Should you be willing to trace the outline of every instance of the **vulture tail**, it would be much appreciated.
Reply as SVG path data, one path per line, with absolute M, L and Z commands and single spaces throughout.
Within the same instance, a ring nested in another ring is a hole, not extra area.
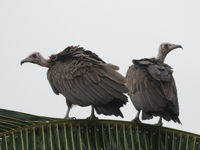
M 177 121 L 177 123 L 182 124 L 178 116 L 172 115 L 174 116 L 165 115 L 160 116 L 162 117 L 167 121 L 173 120 L 176 124 Z
M 182 124 L 178 116 L 173 116 L 172 119 L 173 121 L 178 123 L 182 125 Z
M 110 115 L 121 116 L 122 118 L 124 117 L 120 109 L 120 107 L 121 107 L 128 101 L 127 98 L 122 100 L 118 99 L 115 99 L 113 100 L 109 103 L 101 105 L 95 106 L 94 107 L 98 115 L 99 114 Z
M 169 105 L 168 106 L 165 111 L 167 112 L 164 113 L 164 117 L 163 118 L 168 121 L 170 120 L 174 120 L 173 121 L 178 123 L 181 124 L 182 124 L 178 116 L 179 116 L 179 113 L 176 111 L 174 111 L 178 109 L 175 109 L 173 104 L 171 102 L 167 104 Z M 168 117 L 166 118 L 170 118 L 169 119 L 165 119 L 166 115 Z
M 163 112 L 165 113 L 161 112 L 163 113 L 159 112 L 161 113 L 157 112 L 144 112 L 143 110 L 142 115 L 142 120 L 152 119 L 154 115 L 155 116 L 159 116 L 166 120 L 166 121 L 170 121 L 173 120 L 176 124 L 176 122 L 180 124 L 182 124 L 177 114 L 173 113 L 168 111 L 169 112 Z

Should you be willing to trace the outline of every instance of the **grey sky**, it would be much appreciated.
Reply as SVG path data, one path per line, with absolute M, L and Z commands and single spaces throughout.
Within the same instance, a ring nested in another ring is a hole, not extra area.
M 184 0 L 170 0 L 166 1 L 156 0 L 137 1 L 104 0 L 97 1 L 93 0 L 54 1 L 46 0 L 36 0 L 32 1 L 22 0 L 0 0 L 0 41 L 1 57 L 0 61 L 1 67 L 0 74 L 0 89 L 1 93 L 0 98 L 2 108 L 40 115 L 55 117 L 63 117 L 66 112 L 66 106 L 64 96 L 56 96 L 53 92 L 46 78 L 46 69 L 35 65 L 25 64 L 22 68 L 19 61 L 34 51 L 39 51 L 45 57 L 59 52 L 69 45 L 79 45 L 93 51 L 106 61 L 120 66 L 120 72 L 124 75 L 133 58 L 153 57 L 157 55 L 158 46 L 162 42 L 170 42 L 183 45 L 184 50 L 176 50 L 168 55 L 166 62 L 174 68 L 174 75 L 178 91 L 180 110 L 180 118 L 182 122 L 183 126 L 170 122 L 163 125 L 200 134 L 200 130 L 199 125 L 200 121 L 199 117 L 200 111 L 200 79 L 199 63 L 200 53 L 200 2 L 193 0 L 188 1 Z M 75 106 L 69 115 L 79 118 L 86 118 L 90 113 L 90 108 L 82 108 Z M 123 120 L 131 120 L 135 116 L 136 112 L 130 101 L 122 110 L 125 117 Z M 100 118 L 113 119 L 121 119 L 113 116 L 107 117 L 101 115 Z M 158 117 L 145 123 L 157 123 Z

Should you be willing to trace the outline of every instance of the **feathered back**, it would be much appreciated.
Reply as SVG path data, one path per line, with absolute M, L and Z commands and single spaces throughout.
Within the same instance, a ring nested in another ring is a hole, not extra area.
M 80 56 L 84 51 L 85 50 L 81 47 L 75 46 L 70 46 L 66 48 L 61 52 L 57 54 L 53 55 L 50 56 L 50 61 L 52 62 L 65 60 L 66 58 L 71 56 L 76 57 L 77 55 Z
M 92 59 L 96 61 L 100 61 L 104 63 L 106 63 L 100 58 L 99 57 L 99 56 L 92 52 L 88 50 L 86 50 L 82 47 L 76 46 L 70 46 L 66 48 L 61 52 L 57 54 L 53 55 L 50 56 L 50 61 L 52 62 L 61 61 L 65 61 L 68 59 L 66 58 L 75 57 L 73 58 L 80 57 L 87 57 L 87 58 L 92 60 Z

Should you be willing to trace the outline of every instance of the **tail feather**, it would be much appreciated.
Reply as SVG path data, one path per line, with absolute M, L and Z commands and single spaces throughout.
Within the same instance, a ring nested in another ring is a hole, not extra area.
M 109 103 L 101 105 L 95 106 L 94 106 L 97 113 L 99 114 L 110 115 L 121 116 L 122 118 L 124 117 L 120 109 L 120 107 L 121 107 L 126 104 L 127 100 L 128 102 L 127 98 L 126 101 L 117 99 L 115 99 Z
M 178 124 L 182 124 L 178 116 L 172 116 L 171 119 L 175 122 L 180 123 Z
M 181 124 L 182 124 L 178 116 L 179 115 L 173 114 L 175 113 L 163 112 L 144 112 L 143 110 L 142 115 L 142 120 L 152 119 L 154 115 L 155 116 L 159 116 L 166 120 L 166 121 L 170 121 L 173 120 L 173 121 L 178 123 Z

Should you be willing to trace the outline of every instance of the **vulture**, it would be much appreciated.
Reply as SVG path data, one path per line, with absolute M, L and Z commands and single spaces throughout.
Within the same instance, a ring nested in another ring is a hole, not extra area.
M 69 118 L 69 113 L 72 105 L 87 106 L 92 106 L 92 111 L 90 119 L 95 119 L 94 108 L 98 114 L 110 115 L 121 116 L 123 119 L 123 115 L 119 108 L 127 103 L 127 97 L 124 93 L 128 93 L 127 82 L 126 78 L 116 71 L 120 68 L 118 66 L 108 63 L 104 62 L 99 56 L 92 52 L 81 47 L 77 46 L 69 46 L 61 52 L 57 54 L 49 56 L 49 59 L 45 59 L 39 52 L 35 52 L 30 55 L 26 58 L 21 61 L 21 64 L 29 62 L 30 63 L 37 64 L 43 67 L 48 67 L 47 78 L 54 93 L 58 95 L 61 94 L 65 97 L 68 108 L 65 118 Z
M 157 124 L 157 125 L 162 126 L 162 118 L 168 121 L 172 120 L 175 122 L 181 123 L 179 119 L 179 106 L 178 102 L 177 91 L 174 79 L 172 73 L 173 73 L 172 68 L 168 65 L 164 63 L 165 58 L 168 53 L 173 50 L 179 48 L 183 46 L 169 43 L 162 43 L 159 48 L 158 54 L 156 58 L 145 58 L 138 60 L 132 60 L 133 64 L 129 68 L 126 75 L 127 81 L 127 85 L 129 90 L 128 94 L 133 104 L 138 112 L 133 121 L 141 122 L 139 118 L 140 111 L 142 111 L 142 120 L 148 119 L 152 119 L 154 115 L 155 116 L 161 116 Z

